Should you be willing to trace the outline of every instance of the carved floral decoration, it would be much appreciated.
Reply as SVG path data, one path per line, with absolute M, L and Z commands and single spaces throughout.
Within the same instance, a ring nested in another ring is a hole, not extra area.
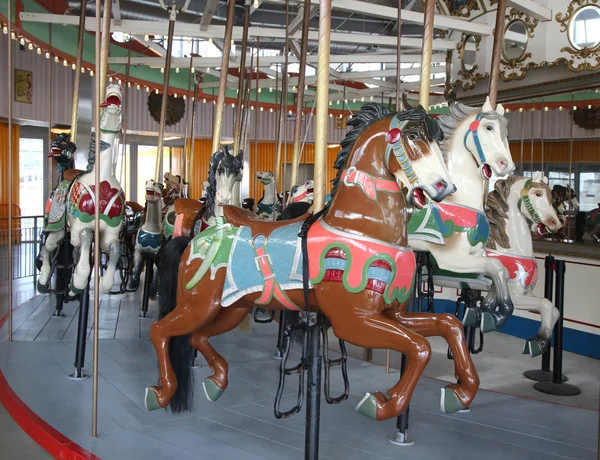
M 503 81 L 523 80 L 529 70 L 544 68 L 545 62 L 537 64 L 532 60 L 532 53 L 525 51 L 519 58 L 513 59 L 507 59 L 503 53 L 501 61 L 501 71 L 500 75 Z M 535 29 L 539 21 L 514 8 L 512 8 L 506 18 L 507 22 L 506 31 L 511 24 L 518 20 L 522 21 L 525 26 L 528 38 L 533 38 Z
M 482 80 L 489 77 L 489 73 L 487 72 L 482 73 L 478 72 L 478 67 L 475 63 L 470 70 L 466 70 L 463 66 L 458 72 L 458 79 L 452 84 L 452 88 L 458 89 L 462 91 L 466 91 L 474 88 L 478 81 Z M 471 35 L 463 33 L 461 39 L 457 45 L 457 49 L 462 62 L 462 57 L 465 45 L 468 39 Z M 476 51 L 479 51 L 479 45 L 481 41 L 481 36 L 473 35 L 475 39 Z
M 571 58 L 559 58 L 548 66 L 554 66 L 560 64 L 565 64 L 572 72 L 594 71 L 600 68 L 600 43 L 593 47 L 584 47 L 580 50 L 570 46 L 563 47 L 560 51 L 570 54 Z M 579 9 L 585 6 L 598 5 L 598 0 L 572 0 L 565 13 L 557 13 L 555 17 L 556 21 L 561 24 L 561 32 L 569 34 L 569 25 L 571 20 Z

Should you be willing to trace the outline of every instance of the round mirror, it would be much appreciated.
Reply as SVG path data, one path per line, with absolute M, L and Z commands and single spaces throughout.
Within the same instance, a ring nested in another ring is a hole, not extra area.
M 463 45 L 462 56 L 462 66 L 464 71 L 469 72 L 474 68 L 475 64 L 477 47 L 477 43 L 475 37 L 472 35 L 470 35 L 465 38 Z
M 508 24 L 505 30 L 504 48 L 503 50 L 504 58 L 509 61 L 520 59 L 524 54 L 526 50 L 528 41 L 528 37 L 525 23 L 519 19 Z
M 580 50 L 584 48 L 594 48 L 600 44 L 600 7 L 593 5 L 589 5 L 583 7 L 576 11 L 570 21 L 568 33 L 570 43 L 575 49 Z

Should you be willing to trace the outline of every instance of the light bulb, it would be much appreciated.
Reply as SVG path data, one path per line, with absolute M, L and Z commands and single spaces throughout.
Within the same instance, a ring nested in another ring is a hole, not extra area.
M 191 73 L 194 74 L 195 73 L 195 69 L 193 66 L 191 69 Z
M 271 108 L 268 110 L 272 113 L 273 112 L 273 108 Z
M 254 110 L 254 106 L 251 106 L 250 109 L 252 112 Z
M 208 72 L 210 72 L 210 67 L 207 67 L 206 70 Z
M 370 96 L 370 101 L 373 101 L 373 96 Z
M 210 43 L 212 46 L 213 42 L 212 38 L 209 38 L 208 43 L 209 41 L 209 45 Z
M 71 67 L 72 67 L 72 70 L 76 70 L 76 68 L 77 68 L 75 63 L 73 63 Z
M 331 118 L 333 118 L 333 114 L 330 113 L 329 116 Z
M 66 59 L 64 60 L 63 61 L 63 66 L 67 67 L 68 65 L 68 63 Z
M 94 71 L 90 69 L 90 76 L 93 76 L 94 75 Z
M 562 105 L 561 107 L 560 105 L 558 108 L 559 111 L 562 111 L 563 109 Z
M 338 105 L 340 105 L 340 100 L 337 100 L 336 103 Z
M 33 43 L 29 42 L 28 47 L 29 50 L 33 50 Z
M 206 98 L 203 98 L 203 101 L 201 102 L 206 103 L 207 102 Z
M 186 101 L 186 95 L 185 94 L 182 96 L 184 101 L 185 99 Z
M 150 92 L 150 88 L 148 87 L 145 88 L 146 92 L 150 93 L 148 92 Z
M 81 67 L 81 73 L 85 73 L 86 69 L 83 67 Z
M 5 26 L 3 26 L 3 32 L 6 36 L 8 33 L 8 28 L 5 24 Z
M 14 40 L 16 40 L 16 36 L 14 32 L 11 32 L 11 38 Z
M 56 64 L 57 62 L 58 64 L 59 60 L 58 56 L 55 56 L 54 61 Z
M 361 97 L 361 102 L 364 102 L 364 97 Z
M 332 104 L 332 101 L 329 101 L 329 106 L 333 105 Z
M 112 83 L 113 81 L 113 77 L 111 77 L 113 76 L 109 77 L 109 82 Z
M 174 93 L 174 98 L 177 98 L 178 97 L 177 93 Z
M 577 110 L 577 106 L 573 106 L 573 109 L 574 111 Z
M 353 98 L 352 102 L 355 103 L 356 103 L 356 98 Z
M 136 90 L 140 90 L 141 88 L 140 84 L 137 84 L 136 88 L 138 89 Z
M 128 82 L 128 86 L 130 89 L 131 85 L 131 82 Z
M 548 109 L 548 108 L 547 105 L 544 109 L 544 111 L 546 111 L 547 113 Z
M 149 40 L 150 39 L 148 34 L 145 34 L 144 39 L 147 43 Z
M 258 93 L 261 93 L 261 88 L 258 88 Z
M 509 113 L 510 111 L 511 110 L 507 108 L 506 111 L 506 113 Z
M 22 36 L 19 41 L 20 45 L 23 46 L 25 45 L 25 40 Z
M 232 108 L 235 108 L 235 104 L 233 102 L 231 105 Z
M 120 86 L 122 83 L 121 79 L 118 79 L 117 82 Z
M 262 112 L 263 111 L 263 107 L 260 107 L 260 111 Z
M 258 0 L 254 0 L 253 5 L 253 6 L 255 9 L 259 8 L 259 2 Z
M 42 51 L 42 49 L 38 47 L 36 51 L 38 55 L 41 55 Z
M 161 73 L 164 73 L 165 70 L 164 67 L 161 67 L 161 71 L 160 69 Z
M 159 94 L 159 90 L 157 89 L 155 89 L 155 94 Z
M 175 70 L 176 70 L 176 73 L 179 73 L 180 68 L 179 70 L 178 66 Z
M 271 86 L 269 89 L 269 92 L 272 92 L 273 90 L 273 89 Z
M 590 105 L 588 105 L 588 109 L 591 109 L 593 107 Z

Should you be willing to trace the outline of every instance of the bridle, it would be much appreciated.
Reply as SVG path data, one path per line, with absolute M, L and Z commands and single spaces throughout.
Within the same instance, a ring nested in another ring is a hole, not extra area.
M 390 129 L 386 135 L 386 140 L 388 143 L 385 154 L 386 165 L 389 161 L 389 155 L 393 152 L 402 170 L 405 174 L 410 184 L 412 184 L 419 180 L 412 166 L 412 163 L 405 150 L 402 141 L 402 130 L 408 122 L 408 120 L 401 121 L 395 114 L 390 123 Z
M 524 185 L 520 193 L 521 198 L 519 199 L 518 204 L 519 209 L 521 209 L 521 205 L 524 203 L 527 211 L 532 221 L 536 224 L 540 224 L 542 223 L 541 219 L 531 203 L 528 193 L 532 186 L 532 182 L 529 178 Z
M 478 131 L 482 117 L 481 113 L 477 113 L 475 119 L 470 123 L 469 128 L 464 137 L 464 145 L 465 149 L 475 157 L 475 153 L 468 147 L 468 140 L 470 135 L 473 137 L 473 141 L 476 148 L 476 152 L 480 162 L 480 164 L 484 164 L 487 160 L 482 146 L 479 138 Z

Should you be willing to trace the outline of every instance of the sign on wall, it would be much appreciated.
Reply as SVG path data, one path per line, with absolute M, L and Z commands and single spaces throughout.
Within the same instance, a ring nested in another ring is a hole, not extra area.
M 32 72 L 27 70 L 15 69 L 15 101 L 19 102 L 32 104 L 33 87 L 32 80 Z
M 341 117 L 343 118 L 337 117 L 335 117 L 335 129 L 346 129 L 347 125 L 347 121 L 346 117 Z

